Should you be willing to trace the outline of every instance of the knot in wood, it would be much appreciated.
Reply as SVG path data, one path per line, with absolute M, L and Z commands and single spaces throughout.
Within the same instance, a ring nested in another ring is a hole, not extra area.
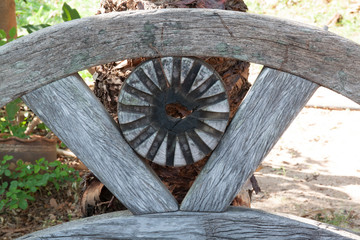
M 119 122 L 121 131 L 130 146 L 140 155 L 160 165 L 175 166 L 183 166 L 200 160 L 211 153 L 217 145 L 225 130 L 229 119 L 229 106 L 228 97 L 220 76 L 212 67 L 200 59 L 184 57 L 164 57 L 146 61 L 133 71 L 123 85 L 119 95 L 118 112 Z

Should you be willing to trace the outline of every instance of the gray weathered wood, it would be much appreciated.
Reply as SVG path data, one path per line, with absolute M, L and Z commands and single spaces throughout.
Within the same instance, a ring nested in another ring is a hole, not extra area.
M 232 57 L 242 60 L 261 64 L 299 76 L 334 90 L 360 104 L 360 46 L 353 42 L 326 31 L 298 23 L 276 19 L 272 17 L 228 11 L 203 9 L 168 9 L 164 10 L 138 11 L 104 14 L 87 18 L 71 21 L 43 29 L 0 47 L 0 107 L 11 100 L 50 82 L 57 80 L 77 71 L 93 66 L 122 59 L 141 57 L 170 56 L 213 56 Z
M 143 214 L 148 213 L 174 211 L 178 210 L 178 204 L 174 198 L 148 166 L 133 151 L 123 138 L 116 124 L 106 111 L 103 106 L 92 92 L 77 74 L 47 85 L 28 94 L 23 97 L 24 101 L 42 120 L 84 163 L 129 210 L 135 214 Z
M 132 216 L 128 211 L 117 212 L 70 222 L 24 236 L 18 239 L 130 239 L 194 239 L 198 240 L 207 239 L 317 239 L 360 239 L 360 236 L 323 223 L 297 217 L 288 218 L 289 216 L 276 215 L 257 210 L 242 208 L 232 208 L 228 211 L 223 213 L 201 213 L 181 212 L 154 214 L 136 216 Z
M 184 57 L 167 57 L 149 60 L 139 66 L 132 72 L 123 85 L 119 95 L 118 113 L 120 128 L 126 140 L 138 154 L 160 165 L 175 166 L 183 166 L 199 161 L 209 154 L 216 147 L 224 132 L 229 119 L 229 100 L 220 77 L 213 68 L 200 59 Z M 187 113 L 179 117 L 168 115 L 166 108 L 173 103 L 183 106 Z
M 245 98 L 218 146 L 215 150 L 192 186 L 182 203 L 180 209 L 186 211 L 224 211 L 230 204 L 242 186 L 275 144 L 286 129 L 304 106 L 308 100 L 319 86 L 319 85 L 287 73 L 282 72 L 268 68 L 264 68 Z

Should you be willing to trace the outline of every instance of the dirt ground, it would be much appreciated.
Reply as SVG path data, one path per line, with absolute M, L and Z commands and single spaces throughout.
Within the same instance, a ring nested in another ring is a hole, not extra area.
M 360 144 L 360 110 L 331 110 L 312 108 L 307 107 L 303 109 L 264 161 L 262 169 L 256 173 L 256 177 L 262 190 L 259 194 L 254 196 L 252 207 L 265 210 L 270 212 L 287 213 L 324 221 L 360 232 L 360 156 L 359 152 Z

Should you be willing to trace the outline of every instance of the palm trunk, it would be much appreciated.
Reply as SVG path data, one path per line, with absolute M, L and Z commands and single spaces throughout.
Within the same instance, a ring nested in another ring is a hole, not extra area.
M 17 26 L 16 21 L 15 2 L 14 0 L 1 0 L 0 3 L 0 29 L 2 29 L 8 34 L 10 29 Z M 8 37 L 9 39 L 9 34 Z

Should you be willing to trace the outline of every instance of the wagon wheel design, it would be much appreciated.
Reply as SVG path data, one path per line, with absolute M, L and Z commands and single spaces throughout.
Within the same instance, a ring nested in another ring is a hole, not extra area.
M 221 212 L 226 210 L 242 185 L 263 159 L 320 84 L 360 103 L 360 46 L 350 41 L 320 29 L 267 17 L 228 11 L 201 9 L 162 10 L 114 13 L 77 20 L 44 29 L 0 47 L 0 101 L 2 105 L 20 96 L 87 166 L 132 213 L 138 215 L 149 213 L 153 214 L 136 217 L 110 215 L 106 218 L 93 219 L 88 223 L 80 222 L 44 232 L 42 236 L 80 236 L 86 228 L 86 236 L 110 236 L 109 230 L 101 229 L 102 224 L 109 228 L 109 223 L 123 224 L 130 217 L 135 229 L 128 237 L 146 232 L 143 227 L 153 226 L 155 232 L 165 237 L 178 236 L 178 231 L 188 231 L 189 236 L 238 238 L 242 237 L 260 237 L 264 234 L 273 234 L 274 229 L 268 222 L 276 223 L 276 237 L 285 238 L 292 236 L 307 237 L 312 236 L 333 237 L 337 239 L 356 236 L 336 230 L 327 231 L 304 223 L 252 210 L 229 210 L 223 213 L 212 214 L 191 212 Z M 78 75 L 69 75 L 88 67 L 122 59 L 164 56 L 217 56 L 233 58 L 265 65 L 257 80 L 248 93 L 207 163 L 180 206 L 166 188 L 143 161 L 135 153 L 123 137 L 113 120 Z M 125 234 L 124 230 L 114 226 L 111 232 L 115 234 Z M 120 30 L 129 34 L 117 35 Z M 170 217 L 175 224 L 168 223 Z M 160 229 L 166 225 L 168 229 Z M 174 235 L 168 230 L 173 229 Z
M 201 160 L 215 148 L 224 132 L 228 122 L 230 106 L 225 89 L 220 77 L 211 66 L 200 59 L 167 57 L 159 59 L 150 60 L 137 67 L 124 83 L 119 96 L 118 113 L 121 131 L 126 140 L 137 153 L 150 160 L 161 165 L 174 166 L 184 166 Z

